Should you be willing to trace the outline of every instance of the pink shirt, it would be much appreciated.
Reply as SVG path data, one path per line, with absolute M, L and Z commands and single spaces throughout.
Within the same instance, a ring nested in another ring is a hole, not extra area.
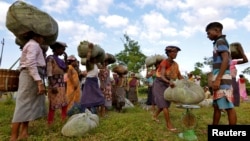
M 25 44 L 24 48 L 23 46 L 22 54 L 20 60 L 20 68 L 24 68 L 28 69 L 29 74 L 32 76 L 35 81 L 40 80 L 41 80 L 41 76 L 40 78 L 37 67 L 44 67 L 46 66 L 45 59 L 43 55 L 43 52 L 40 46 L 35 40 L 31 39 Z
M 231 60 L 230 67 L 230 73 L 233 78 L 236 78 L 237 74 L 237 70 L 235 65 L 237 65 L 237 60 Z

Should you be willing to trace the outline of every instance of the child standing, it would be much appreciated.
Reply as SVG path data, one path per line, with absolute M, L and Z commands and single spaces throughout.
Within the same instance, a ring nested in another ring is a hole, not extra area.
M 214 41 L 213 46 L 214 46 L 213 55 L 213 68 L 212 72 L 213 76 L 213 82 L 212 86 L 213 92 L 213 105 L 214 109 L 213 118 L 213 125 L 218 125 L 220 120 L 221 114 L 221 109 L 225 109 L 227 113 L 229 122 L 229 125 L 235 125 L 237 121 L 236 111 L 235 111 L 233 102 L 232 83 L 232 77 L 231 77 L 229 68 L 230 66 L 230 58 L 229 45 L 226 39 L 226 35 L 222 35 L 223 26 L 221 23 L 217 22 L 211 22 L 213 23 L 209 23 L 206 27 L 207 36 L 210 40 Z

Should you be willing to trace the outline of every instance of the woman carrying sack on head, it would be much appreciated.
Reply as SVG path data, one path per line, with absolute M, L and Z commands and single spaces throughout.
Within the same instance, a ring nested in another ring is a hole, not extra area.
M 54 121 L 54 116 L 56 108 L 57 109 L 61 109 L 61 120 L 63 121 L 65 120 L 67 116 L 66 111 L 67 113 L 67 105 L 68 105 L 66 97 L 66 83 L 64 79 L 65 79 L 65 74 L 67 71 L 67 54 L 65 53 L 65 49 L 67 46 L 65 43 L 61 42 L 55 42 L 54 44 L 50 45 L 51 50 L 52 48 L 53 55 L 49 55 L 46 60 L 47 62 L 47 73 L 49 85 L 48 88 L 49 110 L 47 122 L 50 126 Z M 59 57 L 60 55 L 64 55 L 64 60 L 60 59 Z
M 178 47 L 174 46 L 168 46 L 165 48 L 165 52 L 168 57 L 167 59 L 162 60 L 156 72 L 156 77 L 153 86 L 152 91 L 155 98 L 155 102 L 158 108 L 156 112 L 153 116 L 152 119 L 157 122 L 159 122 L 159 120 L 157 118 L 162 111 L 163 111 L 166 123 L 166 126 L 168 130 L 172 132 L 176 132 L 177 130 L 172 124 L 171 120 L 170 122 L 169 112 L 169 108 L 171 104 L 171 102 L 164 99 L 164 91 L 170 86 L 171 88 L 175 87 L 175 84 L 171 81 L 174 80 L 179 79 L 183 79 L 183 77 L 180 72 L 178 65 L 174 60 L 177 56 L 177 53 L 182 50 Z
M 21 139 L 27 139 L 29 135 L 28 132 L 28 128 L 29 122 L 45 116 L 45 95 L 46 93 L 45 86 L 42 80 L 45 75 L 45 68 L 46 65 L 44 55 L 41 46 L 44 42 L 44 38 L 40 35 L 36 34 L 33 32 L 29 32 L 26 37 L 28 41 L 22 49 L 22 52 L 20 60 L 20 66 L 19 85 L 17 93 L 15 109 L 14 114 L 12 121 L 11 137 L 9 141 L 15 141 Z M 19 129 L 21 125 L 21 130 Z

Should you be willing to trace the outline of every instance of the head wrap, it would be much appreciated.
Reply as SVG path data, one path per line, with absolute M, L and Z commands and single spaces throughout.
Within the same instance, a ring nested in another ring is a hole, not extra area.
M 178 47 L 176 46 L 174 46 L 170 45 L 172 46 L 168 46 L 165 48 L 165 52 L 166 54 L 175 50 L 180 51 L 182 50 Z
M 178 51 L 182 51 L 181 50 L 179 47 L 175 46 L 167 46 L 165 49 L 165 51 L 171 51 L 175 49 Z
M 77 60 L 75 56 L 74 55 L 70 55 L 67 59 L 69 61 L 73 61 Z

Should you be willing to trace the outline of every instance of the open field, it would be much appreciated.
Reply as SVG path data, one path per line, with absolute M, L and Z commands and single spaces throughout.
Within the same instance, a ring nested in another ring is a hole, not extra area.
M 64 123 L 61 122 L 59 116 L 60 113 L 58 109 L 56 116 L 55 123 L 50 127 L 47 126 L 45 118 L 34 121 L 30 123 L 30 137 L 28 141 L 94 141 L 177 141 L 182 140 L 178 135 L 178 133 L 173 133 L 167 130 L 165 124 L 164 118 L 162 113 L 159 115 L 160 123 L 157 123 L 152 120 L 152 116 L 151 112 L 144 107 L 139 104 L 134 107 L 135 108 L 124 109 L 122 113 L 118 113 L 113 110 L 108 111 L 108 116 L 100 119 L 99 126 L 81 137 L 66 137 L 61 134 L 61 130 Z M 13 113 L 14 107 L 14 101 L 9 99 L 0 101 L 0 137 L 1 141 L 6 141 L 9 139 L 11 127 L 11 121 Z M 190 111 L 195 115 L 197 120 L 197 124 L 194 130 L 197 137 L 199 141 L 207 141 L 207 134 L 203 133 L 207 130 L 207 125 L 212 122 L 212 114 L 213 110 L 212 107 L 202 107 L 199 109 L 194 109 Z M 181 132 L 188 130 L 184 127 L 181 119 L 186 110 L 185 109 L 177 108 L 173 102 L 170 109 L 170 115 L 173 123 L 176 128 Z M 238 124 L 243 125 L 250 125 L 250 102 L 245 102 L 241 103 L 240 107 L 236 107 L 237 114 L 238 118 Z M 220 124 L 227 124 L 227 115 L 222 115 Z M 144 94 L 141 98 L 145 98 Z

